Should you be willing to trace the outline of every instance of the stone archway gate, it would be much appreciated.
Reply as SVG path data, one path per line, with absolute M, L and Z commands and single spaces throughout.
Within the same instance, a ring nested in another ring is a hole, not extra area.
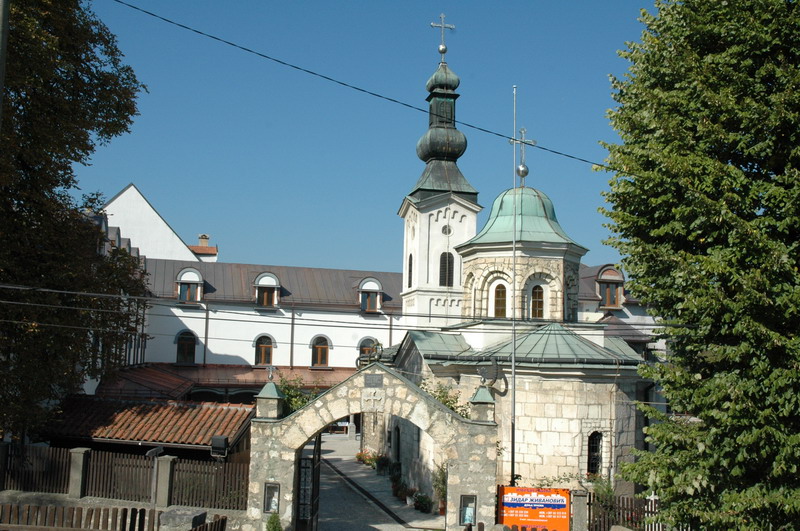
M 279 419 L 278 396 L 270 397 L 266 387 L 258 397 L 257 414 L 251 425 L 251 457 L 247 516 L 256 529 L 261 529 L 270 514 L 264 506 L 267 489 L 272 493 L 279 487 L 278 511 L 283 528 L 291 528 L 295 521 L 295 481 L 298 452 L 331 422 L 359 413 L 374 413 L 405 418 L 429 434 L 448 461 L 448 476 L 446 529 L 459 529 L 458 509 L 461 495 L 477 496 L 476 522 L 493 522 L 495 518 L 496 484 L 496 457 L 497 425 L 492 421 L 481 421 L 465 419 L 451 411 L 400 374 L 379 363 L 373 363 L 324 393 L 301 409 L 286 418 Z

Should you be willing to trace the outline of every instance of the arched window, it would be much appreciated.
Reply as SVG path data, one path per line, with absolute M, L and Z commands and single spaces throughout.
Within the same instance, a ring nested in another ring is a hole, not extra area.
M 412 284 L 413 272 L 413 255 L 409 254 L 408 259 L 408 273 L 407 288 L 411 288 Z
M 359 286 L 360 298 L 360 308 L 362 312 L 370 313 L 374 313 L 379 311 L 381 307 L 382 297 L 382 287 L 379 281 L 373 278 L 367 278 L 362 280 Z
M 196 302 L 202 300 L 202 289 L 203 281 L 202 277 L 198 271 L 194 269 L 185 269 L 179 273 L 177 280 L 178 294 L 178 301 L 186 303 Z
M 506 287 L 502 284 L 498 284 L 494 289 L 494 317 L 499 318 L 506 318 Z
M 440 255 L 440 265 L 439 286 L 453 287 L 453 280 L 454 258 L 452 253 L 445 252 Z
M 375 355 L 375 346 L 377 343 L 374 339 L 370 338 L 364 338 L 359 344 L 358 351 L 359 349 L 359 356 L 366 358 Z
M 599 432 L 594 432 L 589 436 L 588 443 L 588 463 L 587 470 L 588 474 L 592 474 L 596 475 L 601 473 L 602 457 L 602 434 Z
M 272 354 L 273 344 L 272 339 L 268 336 L 261 336 L 256 340 L 255 349 L 255 361 L 256 365 L 268 365 L 272 364 Z
M 193 333 L 189 331 L 183 331 L 178 336 L 176 341 L 177 345 L 176 362 L 179 364 L 195 364 L 195 351 L 197 339 Z
M 276 276 L 270 273 L 263 273 L 257 277 L 255 281 L 256 297 L 256 304 L 262 308 L 273 308 L 278 306 L 280 302 L 280 284 Z
M 544 318 L 544 290 L 541 285 L 537 285 L 533 287 L 531 294 L 531 318 L 536 319 L 540 319 Z
M 323 367 L 328 365 L 328 357 L 329 345 L 327 339 L 323 337 L 318 337 L 313 341 L 312 352 L 312 366 L 318 367 L 323 366 Z

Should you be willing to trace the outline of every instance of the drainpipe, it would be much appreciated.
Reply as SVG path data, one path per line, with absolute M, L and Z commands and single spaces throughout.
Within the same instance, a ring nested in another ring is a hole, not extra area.
M 294 348 L 295 326 L 295 314 L 294 307 L 292 304 L 291 311 L 290 338 L 290 369 L 294 369 Z
M 205 306 L 205 333 L 203 351 L 203 366 L 206 366 L 207 360 L 207 349 L 209 334 L 209 319 L 210 303 L 207 302 Z

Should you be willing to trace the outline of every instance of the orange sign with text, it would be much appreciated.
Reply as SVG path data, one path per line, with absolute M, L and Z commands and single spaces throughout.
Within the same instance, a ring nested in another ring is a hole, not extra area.
M 510 526 L 516 525 L 525 526 L 529 529 L 546 529 L 550 531 L 570 531 L 570 491 L 566 489 L 499 486 L 499 493 L 500 510 L 498 523 Z

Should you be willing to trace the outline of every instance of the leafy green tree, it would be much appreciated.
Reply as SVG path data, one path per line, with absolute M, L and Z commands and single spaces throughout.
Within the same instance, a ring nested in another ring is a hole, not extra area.
M 35 432 L 64 394 L 77 390 L 86 377 L 98 377 L 124 363 L 126 347 L 138 334 L 143 306 L 139 301 L 118 296 L 145 294 L 145 283 L 137 261 L 119 248 L 104 252 L 105 243 L 93 219 L 99 199 L 91 196 L 79 205 L 69 194 L 76 186 L 74 164 L 86 164 L 97 145 L 127 131 L 136 112 L 135 96 L 142 87 L 129 67 L 123 64 L 113 36 L 84 3 L 78 0 L 26 0 L 11 2 L 0 143 L 0 338 L 0 429 L 10 430 L 17 436 Z
M 308 389 L 302 377 L 298 375 L 293 378 L 288 378 L 281 374 L 278 388 L 285 396 L 286 410 L 285 414 L 286 416 L 301 408 L 318 396 L 319 392 L 316 386 L 310 389 Z
M 617 107 L 609 114 L 622 143 L 609 146 L 609 163 L 615 172 L 608 195 L 613 244 L 625 257 L 622 261 L 631 278 L 629 289 L 663 319 L 669 353 L 664 363 L 643 369 L 661 386 L 671 409 L 670 415 L 647 410 L 657 422 L 646 431 L 655 452 L 639 454 L 637 463 L 622 467 L 625 476 L 653 490 L 660 497 L 663 519 L 705 529 L 794 529 L 800 519 L 800 263 L 800 2 L 788 0 L 657 0 L 654 14 L 642 13 L 645 28 L 640 43 L 632 43 L 620 54 L 631 63 L 624 79 L 613 79 Z

